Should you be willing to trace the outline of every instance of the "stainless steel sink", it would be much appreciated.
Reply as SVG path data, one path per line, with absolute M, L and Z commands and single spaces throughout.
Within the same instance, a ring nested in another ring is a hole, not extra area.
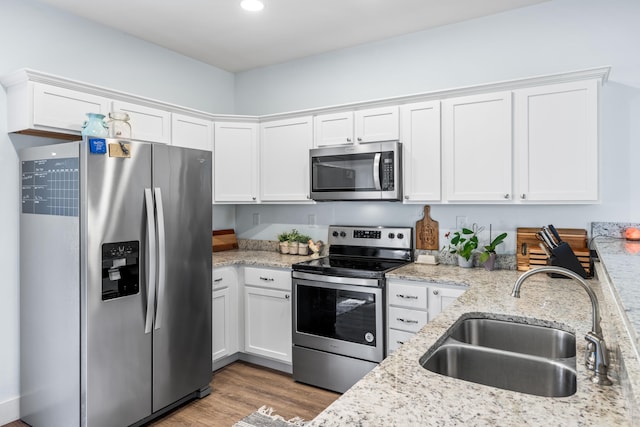
M 519 353 L 550 358 L 568 358 L 576 356 L 576 339 L 574 334 L 554 328 L 506 321 L 482 318 L 473 318 L 461 321 L 450 333 L 450 337 L 464 343 Z
M 499 320 L 485 319 L 466 319 L 456 323 L 439 346 L 424 354 L 420 359 L 420 364 L 429 371 L 454 378 L 508 390 L 546 397 L 566 397 L 576 393 L 576 348 L 575 335 L 558 329 Z

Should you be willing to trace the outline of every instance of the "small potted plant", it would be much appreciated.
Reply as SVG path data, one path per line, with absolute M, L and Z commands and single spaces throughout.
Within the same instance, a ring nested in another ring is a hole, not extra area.
M 495 239 L 491 240 L 491 236 L 489 237 L 490 241 L 489 245 L 484 246 L 483 251 L 480 256 L 480 262 L 483 262 L 485 269 L 489 271 L 493 270 L 495 262 L 496 256 L 497 256 L 495 251 L 497 246 L 502 243 L 507 236 L 506 232 L 497 236 Z
M 472 257 L 473 253 L 478 247 L 478 239 L 477 234 L 479 231 L 474 225 L 473 229 L 463 227 L 461 231 L 454 232 L 449 244 L 446 248 L 450 253 L 458 255 L 458 264 L 460 267 L 469 268 L 473 266 L 473 261 Z M 445 237 L 449 237 L 450 233 L 446 233 Z
M 289 254 L 290 254 L 294 255 L 298 253 L 298 236 L 300 235 L 296 229 L 292 229 L 288 236 Z
M 296 252 L 300 255 L 308 255 L 309 245 L 310 236 L 302 234 L 299 234 L 297 238 L 298 244 L 298 252 Z
M 289 232 L 283 232 L 277 236 L 279 244 L 279 247 L 280 253 L 284 254 L 288 254 L 289 252 Z

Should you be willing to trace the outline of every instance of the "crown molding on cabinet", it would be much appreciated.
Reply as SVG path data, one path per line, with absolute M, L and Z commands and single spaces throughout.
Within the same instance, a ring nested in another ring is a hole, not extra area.
M 607 81 L 612 66 L 603 66 L 587 69 L 494 82 L 399 96 L 334 105 L 258 116 L 254 115 L 216 114 L 177 105 L 154 99 L 136 95 L 31 69 L 25 68 L 4 76 L 0 77 L 0 82 L 6 91 L 13 86 L 29 82 L 36 82 L 74 90 L 116 100 L 131 102 L 153 108 L 159 108 L 170 112 L 179 113 L 214 121 L 237 122 L 258 122 L 275 120 L 284 118 L 359 109 L 411 103 L 419 101 L 440 100 L 454 97 L 507 90 L 513 90 L 551 84 L 591 79 L 597 79 L 601 85 Z

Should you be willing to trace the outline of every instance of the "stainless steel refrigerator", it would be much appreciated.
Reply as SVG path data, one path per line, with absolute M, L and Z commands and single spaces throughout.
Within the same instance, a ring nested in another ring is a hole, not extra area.
M 20 255 L 21 265 L 20 319 L 21 387 L 21 419 L 33 426 L 124 426 L 140 424 L 192 398 L 207 396 L 212 373 L 211 328 L 211 199 L 212 152 L 126 140 L 86 139 L 84 141 L 29 148 L 21 151 L 22 198 Z

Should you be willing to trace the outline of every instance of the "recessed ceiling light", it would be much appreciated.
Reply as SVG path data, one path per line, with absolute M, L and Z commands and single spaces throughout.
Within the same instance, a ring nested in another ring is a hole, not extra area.
M 264 4 L 259 0 L 243 0 L 241 3 L 241 7 L 246 10 L 249 11 L 259 11 L 263 9 L 264 8 Z

